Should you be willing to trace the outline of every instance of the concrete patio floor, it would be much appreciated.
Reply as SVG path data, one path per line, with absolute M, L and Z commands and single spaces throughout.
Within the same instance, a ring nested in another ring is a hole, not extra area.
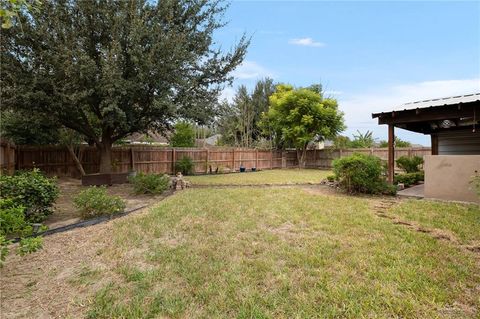
M 397 192 L 397 195 L 400 196 L 405 197 L 424 198 L 424 184 L 420 184 L 405 189 Z

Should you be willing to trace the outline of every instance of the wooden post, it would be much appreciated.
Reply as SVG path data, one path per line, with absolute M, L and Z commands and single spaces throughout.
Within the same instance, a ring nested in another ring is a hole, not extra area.
M 130 147 L 130 154 L 131 166 L 131 170 L 134 171 L 135 171 L 135 164 L 134 149 L 133 147 Z
M 11 157 L 10 150 L 10 144 L 8 141 L 7 143 L 4 156 L 5 157 L 6 165 L 6 172 L 7 174 L 11 174 L 12 173 L 10 169 L 10 155 Z
M 273 169 L 273 150 L 271 150 L 271 154 L 270 152 L 271 156 L 270 165 L 270 169 Z
M 233 152 L 232 161 L 233 162 L 232 167 L 232 171 L 235 172 L 235 148 L 233 148 Z
M 431 137 L 431 155 L 438 155 L 438 135 L 436 134 L 432 134 Z
M 255 167 L 258 171 L 258 149 L 255 149 Z
M 175 169 L 176 155 L 176 151 L 174 147 L 172 150 L 172 172 L 174 176 L 176 174 Z
M 393 185 L 394 177 L 395 157 L 394 136 L 395 138 L 394 131 L 394 126 L 393 124 L 389 124 L 388 129 L 388 182 Z
M 286 151 L 282 151 L 282 168 L 287 168 L 287 162 L 286 155 Z
M 208 173 L 209 159 L 209 150 L 207 147 L 206 152 L 206 160 L 205 171 L 206 175 Z

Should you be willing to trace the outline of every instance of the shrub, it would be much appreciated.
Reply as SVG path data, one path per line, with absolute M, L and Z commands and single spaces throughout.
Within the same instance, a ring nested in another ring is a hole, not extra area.
M 53 205 L 58 196 L 59 192 L 58 187 L 54 178 L 49 178 L 43 175 L 37 168 L 31 171 L 20 171 L 12 176 L 4 175 L 0 176 L 0 193 L 2 198 L 7 198 L 11 199 L 17 204 L 25 207 L 25 220 L 28 222 L 43 222 L 53 211 Z
M 81 214 L 84 219 L 100 216 L 107 215 L 111 215 L 122 212 L 126 206 L 125 201 L 121 197 L 117 196 L 111 196 L 107 194 L 106 186 L 97 187 L 93 186 L 86 189 L 79 193 L 74 199 L 74 206 L 80 210 Z
M 384 178 L 384 169 L 381 160 L 377 157 L 370 155 L 355 153 L 353 155 L 341 158 L 333 161 L 333 169 L 335 174 L 335 178 L 339 181 L 340 186 L 350 193 L 358 192 L 367 193 L 377 193 L 390 192 Z
M 137 194 L 160 194 L 167 189 L 168 189 L 170 180 L 169 176 L 161 174 L 149 174 L 139 173 L 135 176 L 130 178 L 129 181 L 133 184 L 134 192 Z
M 31 225 L 25 221 L 25 208 L 17 203 L 15 203 L 13 199 L 0 199 L 0 267 L 2 267 L 7 255 L 9 251 L 8 245 L 12 242 L 7 239 L 16 236 L 22 237 L 31 235 L 33 233 L 33 229 Z M 23 238 L 20 242 L 20 246 L 18 253 L 21 255 L 35 251 L 42 247 L 42 238 Z
M 419 172 L 420 170 L 419 166 L 423 164 L 424 162 L 422 157 L 416 156 L 410 157 L 406 156 L 402 156 L 396 160 L 397 166 L 402 169 L 405 170 L 406 173 L 410 173 Z
M 21 239 L 17 253 L 22 256 L 29 253 L 32 253 L 39 250 L 43 247 L 43 238 L 41 237 L 28 237 L 30 238 L 25 238 Z
M 335 175 L 329 175 L 325 178 L 329 181 L 327 182 L 334 182 L 335 180 Z
M 10 244 L 10 240 L 9 242 L 4 235 L 0 235 L 0 267 L 2 267 L 7 255 L 8 255 L 9 251 L 8 245 Z
M 17 233 L 21 231 L 25 228 L 26 224 L 25 220 L 24 207 L 15 203 L 12 199 L 0 199 L 0 235 L 6 236 L 12 234 Z
M 421 171 L 419 172 L 409 173 L 397 175 L 394 178 L 394 180 L 395 184 L 402 183 L 407 187 L 416 184 L 420 181 L 424 181 L 424 173 L 425 172 Z
M 194 164 L 191 158 L 187 156 L 185 156 L 175 163 L 175 171 L 178 172 L 182 172 L 183 175 L 193 175 L 194 171 Z

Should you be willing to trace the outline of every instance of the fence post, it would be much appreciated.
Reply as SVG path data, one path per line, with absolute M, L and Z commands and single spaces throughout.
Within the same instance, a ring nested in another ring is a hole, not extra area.
M 284 151 L 282 151 L 282 168 L 286 168 L 287 167 L 286 152 Z
M 258 149 L 255 149 L 255 168 L 258 169 Z
M 232 161 L 233 161 L 232 166 L 232 171 L 235 172 L 235 148 L 233 148 L 233 152 Z
M 134 153 L 134 149 L 131 145 L 130 149 L 130 153 L 131 167 L 132 172 L 135 171 L 135 166 Z
M 411 157 L 412 155 L 412 148 L 410 148 L 412 147 L 408 148 L 408 157 Z
M 175 169 L 176 153 L 176 152 L 175 148 L 172 148 L 172 174 L 174 175 L 176 174 Z
M 207 147 L 206 152 L 206 158 L 205 171 L 206 175 L 208 173 L 209 159 L 209 150 Z
M 273 169 L 273 150 L 271 150 L 270 155 L 271 155 L 270 164 L 270 169 Z
M 10 142 L 7 142 L 4 156 L 6 160 L 6 170 L 7 174 L 11 174 L 10 167 Z

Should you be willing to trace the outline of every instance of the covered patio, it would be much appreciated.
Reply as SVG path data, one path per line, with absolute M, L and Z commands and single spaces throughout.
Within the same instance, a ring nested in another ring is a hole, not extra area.
M 393 184 L 395 163 L 394 153 L 395 127 L 422 134 L 427 134 L 431 136 L 431 155 L 425 156 L 424 161 L 425 178 L 424 193 L 425 198 L 435 198 L 449 200 L 467 201 L 480 203 L 478 198 L 470 186 L 470 181 L 473 176 L 480 173 L 480 133 L 479 129 L 480 117 L 480 93 L 406 103 L 391 111 L 372 114 L 372 118 L 378 118 L 378 124 L 388 125 L 388 181 Z

